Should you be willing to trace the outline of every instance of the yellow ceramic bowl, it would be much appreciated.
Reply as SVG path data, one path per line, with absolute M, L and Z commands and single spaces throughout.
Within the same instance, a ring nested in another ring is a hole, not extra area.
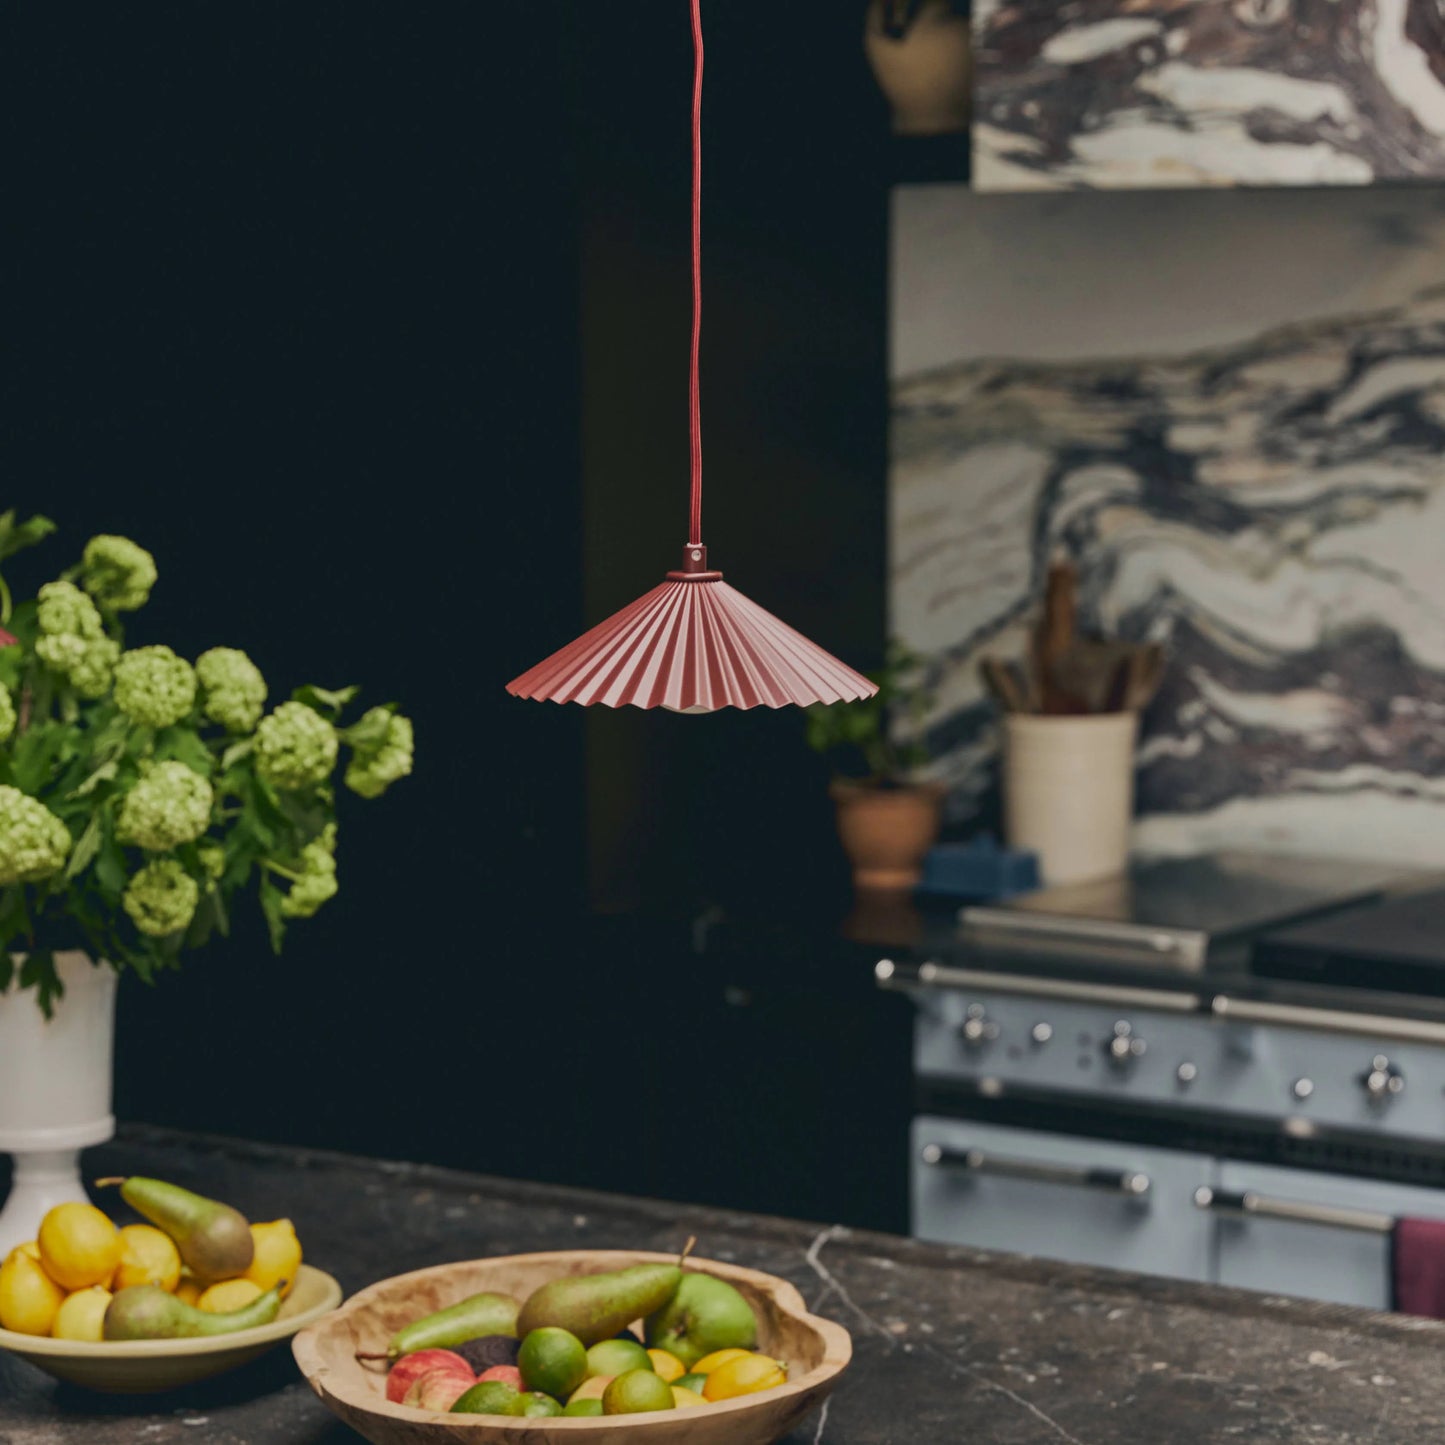
M 0 1345 L 56 1378 L 94 1390 L 112 1393 L 150 1393 L 172 1389 L 224 1372 L 253 1359 L 336 1308 L 342 1300 L 342 1289 L 332 1276 L 303 1263 L 292 1292 L 271 1324 L 224 1335 L 188 1339 L 87 1343 L 20 1334 L 0 1329 Z
M 761 1349 L 789 1362 L 789 1383 L 771 1390 L 702 1407 L 615 1417 L 515 1419 L 433 1413 L 386 1401 L 384 1369 L 356 1360 L 357 1353 L 383 1351 L 393 1331 L 427 1313 L 480 1291 L 497 1291 L 524 1298 L 544 1282 L 561 1276 L 614 1270 L 641 1263 L 672 1263 L 676 1256 L 618 1251 L 570 1251 L 497 1258 L 440 1266 L 389 1279 L 358 1293 L 341 1309 L 297 1336 L 292 1351 L 315 1392 L 337 1415 L 373 1445 L 766 1445 L 785 1436 L 825 1400 L 851 1359 L 851 1338 L 841 1326 L 810 1314 L 796 1288 L 782 1279 L 724 1263 L 693 1258 L 689 1267 L 729 1280 L 749 1299 L 759 1317 Z

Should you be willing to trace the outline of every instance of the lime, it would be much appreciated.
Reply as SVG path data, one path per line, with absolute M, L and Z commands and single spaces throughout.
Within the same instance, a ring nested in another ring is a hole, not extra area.
M 701 1373 L 693 1372 L 684 1375 L 677 1379 L 670 1382 L 674 1387 L 689 1390 L 695 1393 L 701 1394 L 705 1385 L 707 1377 Z
M 654 1371 L 654 1364 L 647 1350 L 633 1340 L 610 1339 L 594 1345 L 586 1351 L 587 1376 L 616 1376 L 632 1370 Z
M 675 1405 L 672 1387 L 649 1368 L 631 1370 L 615 1378 L 603 1394 L 603 1406 L 605 1415 L 616 1415 L 671 1410 Z
M 588 1375 L 588 1353 L 579 1339 L 568 1331 L 557 1327 L 545 1327 L 530 1331 L 522 1342 L 518 1356 L 518 1363 L 526 1388 L 566 1399 Z
M 524 1417 L 532 1418 L 561 1416 L 564 1412 L 562 1406 L 549 1395 L 539 1392 L 531 1392 L 522 1396 L 523 1407 L 521 1412 Z
M 524 1410 L 523 1397 L 513 1386 L 502 1381 L 486 1381 L 473 1386 L 457 1399 L 451 1407 L 451 1413 L 466 1413 L 490 1415 L 520 1416 Z
M 594 1398 L 588 1399 L 575 1399 L 568 1404 L 562 1412 L 563 1416 L 589 1418 L 602 1416 L 604 1412 L 602 1400 Z

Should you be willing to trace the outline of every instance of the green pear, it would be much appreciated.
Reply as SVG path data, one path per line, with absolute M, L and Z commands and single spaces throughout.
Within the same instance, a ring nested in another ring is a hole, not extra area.
M 534 1329 L 555 1327 L 568 1331 L 589 1347 L 619 1334 L 633 1321 L 660 1310 L 673 1295 L 683 1277 L 682 1264 L 693 1244 L 691 1240 L 676 1264 L 643 1264 L 612 1272 L 564 1277 L 541 1286 L 526 1301 L 517 1320 L 517 1333 L 524 1338 Z
M 356 1358 L 362 1360 L 393 1360 L 424 1349 L 449 1349 L 486 1337 L 516 1337 L 519 1302 L 511 1296 L 495 1293 L 479 1293 L 412 1322 L 393 1335 L 384 1354 L 357 1354 Z
M 703 1273 L 691 1272 L 684 1275 L 673 1298 L 649 1316 L 645 1324 L 648 1346 L 672 1352 L 689 1369 L 707 1354 L 726 1348 L 755 1349 L 759 1333 L 754 1311 L 739 1291 L 725 1281 Z
M 173 1239 L 185 1264 L 199 1281 L 208 1283 L 240 1276 L 251 1266 L 255 1248 L 247 1219 L 236 1209 L 164 1181 L 141 1177 L 98 1179 L 97 1187 L 119 1184 L 122 1198 L 141 1215 Z
M 108 1304 L 102 1323 L 103 1340 L 112 1341 L 188 1338 L 227 1334 L 268 1324 L 276 1318 L 280 1310 L 283 1282 L 260 1296 L 242 1309 L 226 1313 L 210 1313 L 187 1304 L 156 1285 L 133 1286 L 118 1291 Z

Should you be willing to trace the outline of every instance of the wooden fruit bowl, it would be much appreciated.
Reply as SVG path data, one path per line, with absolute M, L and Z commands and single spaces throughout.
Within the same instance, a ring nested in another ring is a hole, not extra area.
M 565 1251 L 504 1257 L 439 1266 L 385 1280 L 357 1294 L 345 1306 L 295 1337 L 292 1348 L 301 1370 L 324 1403 L 373 1445 L 436 1445 L 453 1440 L 478 1445 L 566 1445 L 585 1434 L 598 1445 L 645 1439 L 648 1445 L 773 1445 L 823 1402 L 852 1358 L 851 1339 L 841 1326 L 809 1314 L 799 1292 L 785 1280 L 723 1263 L 694 1258 L 689 1266 L 727 1280 L 742 1292 L 759 1316 L 760 1349 L 788 1363 L 789 1383 L 773 1390 L 709 1406 L 629 1416 L 529 1420 L 442 1414 L 387 1402 L 383 1368 L 358 1362 L 355 1354 L 384 1351 L 390 1335 L 410 1321 L 479 1292 L 496 1290 L 523 1299 L 543 1283 L 562 1276 L 612 1271 L 643 1263 L 672 1263 L 676 1256 L 629 1251 Z

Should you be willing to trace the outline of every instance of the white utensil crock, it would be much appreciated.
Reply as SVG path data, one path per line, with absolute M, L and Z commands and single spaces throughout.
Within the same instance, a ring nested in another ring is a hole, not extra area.
M 1064 717 L 1011 714 L 1004 718 L 1004 801 L 1009 845 L 1037 853 L 1044 883 L 1063 884 L 1116 875 L 1127 867 L 1134 800 L 1134 760 L 1138 731 L 1138 714 L 1127 713 Z

